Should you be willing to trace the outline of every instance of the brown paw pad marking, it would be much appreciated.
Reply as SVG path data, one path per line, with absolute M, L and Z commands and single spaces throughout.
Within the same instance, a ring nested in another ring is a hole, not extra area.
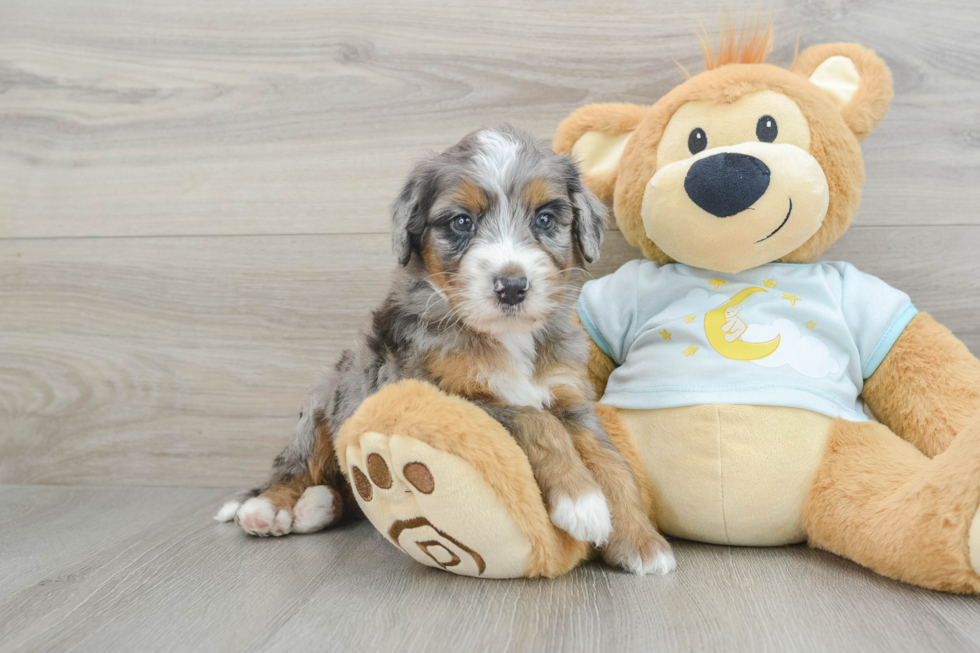
M 413 542 L 441 568 L 446 569 L 459 565 L 461 561 L 461 555 L 466 555 L 473 560 L 476 565 L 479 575 L 483 574 L 486 568 L 486 564 L 483 558 L 478 553 L 434 526 L 426 517 L 417 517 L 406 520 L 399 520 L 393 523 L 389 530 L 388 534 L 391 540 L 404 550 L 402 543 L 399 538 L 407 531 L 420 528 L 430 536 L 434 531 L 443 541 L 428 539 L 421 541 L 415 540 L 410 532 L 406 534 L 406 542 Z M 441 552 L 444 559 L 448 553 L 448 561 L 441 560 L 434 554 Z
M 423 542 L 416 542 L 416 545 L 427 555 L 444 569 L 450 567 L 458 565 L 461 560 L 458 555 L 443 544 L 435 540 L 430 540 Z M 449 555 L 449 562 L 442 562 L 430 549 L 440 550 Z
M 403 469 L 403 473 L 406 480 L 410 483 L 420 492 L 424 494 L 431 494 L 434 490 L 434 478 L 427 466 L 420 462 L 412 462 L 405 465 Z
M 352 471 L 351 471 L 355 487 L 361 498 L 366 502 L 371 501 L 373 496 L 373 489 L 371 483 L 361 470 L 356 466 L 352 466 Z
M 392 477 L 387 465 L 382 457 L 378 453 L 373 453 L 368 455 L 366 463 L 367 465 L 368 474 L 375 485 L 383 489 L 389 489 L 392 485 Z

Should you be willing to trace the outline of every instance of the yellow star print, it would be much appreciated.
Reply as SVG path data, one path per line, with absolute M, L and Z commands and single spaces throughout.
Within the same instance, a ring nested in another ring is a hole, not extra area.
M 816 327 L 818 325 L 813 321 L 811 320 L 804 325 L 808 327 L 806 328 L 812 329 Z
M 694 321 L 697 317 L 694 315 L 690 315 L 686 317 L 685 316 L 684 320 L 686 323 L 690 323 Z
M 672 334 L 670 333 L 665 329 L 660 332 L 659 332 L 665 340 L 670 340 Z
M 728 284 L 723 280 L 717 279 L 711 279 L 708 283 L 713 286 L 717 290 L 720 286 L 724 286 Z
M 801 298 L 789 293 L 783 293 L 782 298 L 783 299 L 790 301 L 791 305 L 795 306 L 796 301 L 801 301 Z
M 688 348 L 683 351 L 685 357 L 694 356 L 695 352 L 700 348 L 692 344 Z
M 776 288 L 778 284 L 770 277 L 768 280 L 764 280 L 763 283 L 766 288 L 772 289 Z

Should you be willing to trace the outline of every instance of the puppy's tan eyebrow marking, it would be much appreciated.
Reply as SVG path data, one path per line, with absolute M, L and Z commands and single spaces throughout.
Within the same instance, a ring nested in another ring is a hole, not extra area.
M 456 202 L 470 211 L 475 214 L 481 213 L 488 207 L 488 201 L 485 192 L 477 186 L 469 182 L 464 180 L 460 184 L 453 197 Z
M 536 209 L 542 205 L 552 200 L 557 199 L 559 195 L 544 178 L 539 177 L 531 180 L 525 185 L 522 194 L 523 199 L 527 206 L 532 209 Z
M 532 208 L 536 210 L 549 209 L 559 211 L 570 208 L 567 200 L 559 197 L 548 201 Z

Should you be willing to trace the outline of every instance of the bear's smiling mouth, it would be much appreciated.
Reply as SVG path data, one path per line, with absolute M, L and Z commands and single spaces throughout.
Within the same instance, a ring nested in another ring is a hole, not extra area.
M 793 206 L 792 202 L 792 198 L 789 198 L 789 208 L 785 218 L 778 227 L 767 236 L 757 241 L 756 240 L 756 244 L 760 243 L 770 238 L 783 228 L 787 222 L 792 212 Z

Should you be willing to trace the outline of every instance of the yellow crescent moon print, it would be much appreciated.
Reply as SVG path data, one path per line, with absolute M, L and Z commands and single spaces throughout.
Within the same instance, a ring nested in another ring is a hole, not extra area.
M 758 287 L 749 287 L 739 292 L 733 297 L 716 308 L 706 313 L 704 320 L 705 331 L 708 342 L 716 352 L 729 359 L 744 361 L 752 361 L 764 358 L 775 352 L 779 345 L 781 336 L 777 335 L 773 340 L 760 343 L 753 343 L 745 342 L 740 339 L 730 342 L 726 340 L 723 328 L 726 322 L 725 310 L 729 308 L 738 305 L 750 296 L 759 292 L 766 293 L 765 289 Z

